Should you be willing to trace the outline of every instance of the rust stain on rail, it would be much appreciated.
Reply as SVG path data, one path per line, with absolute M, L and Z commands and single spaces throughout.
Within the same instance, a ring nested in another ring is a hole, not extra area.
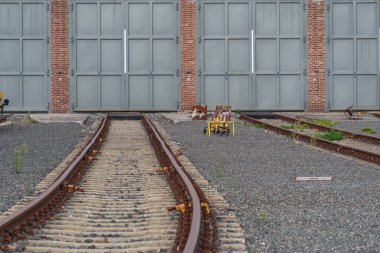
M 98 150 L 100 147 L 105 137 L 108 127 L 109 121 L 108 117 L 102 119 L 102 121 L 97 130 L 92 138 L 78 156 L 58 178 L 57 180 L 44 191 L 40 195 L 18 211 L 12 214 L 0 221 L 0 250 L 8 250 L 8 243 L 15 242 L 20 239 L 25 239 L 27 233 L 32 233 L 33 229 L 41 225 L 47 220 L 51 218 L 58 209 L 60 209 L 73 192 L 67 190 L 68 185 L 76 185 L 82 178 L 85 168 L 92 161 L 88 158 L 93 152 L 93 150 Z

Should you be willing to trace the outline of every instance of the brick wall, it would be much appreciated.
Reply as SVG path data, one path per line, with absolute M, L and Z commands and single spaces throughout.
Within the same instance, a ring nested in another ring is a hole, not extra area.
M 325 0 L 308 0 L 308 15 L 307 19 L 308 41 L 308 78 L 307 111 L 312 112 L 322 112 L 326 111 L 326 91 L 325 72 L 326 56 L 325 41 Z
M 69 30 L 68 7 L 67 0 L 51 0 L 51 112 L 58 113 L 65 113 L 69 112 Z
M 181 76 L 181 87 L 182 91 L 181 98 L 181 110 L 191 110 L 191 106 L 197 103 L 196 83 L 197 79 L 196 60 L 196 39 L 197 35 L 196 33 L 197 29 L 196 18 L 196 0 L 181 0 L 181 44 L 181 67 L 182 71 Z

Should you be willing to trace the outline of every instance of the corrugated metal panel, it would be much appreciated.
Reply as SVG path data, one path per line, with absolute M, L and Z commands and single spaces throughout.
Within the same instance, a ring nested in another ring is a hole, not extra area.
M 178 14 L 175 1 L 140 1 L 136 2 L 120 1 L 73 1 L 73 20 L 72 25 L 73 41 L 73 78 L 74 86 L 73 95 L 75 102 L 75 110 L 177 110 L 178 88 L 179 76 L 177 76 L 178 62 L 178 44 L 176 39 L 178 32 Z
M 47 3 L 44 1 L 32 1 L 24 0 L 22 1 L 16 1 L 0 3 L 0 88 L 10 100 L 10 104 L 7 110 L 12 111 L 48 111 L 48 90 L 49 77 L 48 57 L 48 14 Z
M 380 92 L 379 85 L 379 24 L 379 3 L 373 0 L 361 1 L 343 1 L 336 0 L 328 2 L 330 6 L 329 13 L 329 37 L 328 41 L 329 51 L 329 66 L 328 73 L 329 87 L 329 91 L 330 110 L 343 110 L 350 106 L 359 109 L 379 109 Z
M 200 37 L 199 41 L 200 89 L 200 101 L 212 108 L 217 104 L 230 104 L 235 109 L 248 110 L 252 109 L 261 110 L 304 110 L 304 88 L 306 79 L 304 75 L 305 65 L 305 13 L 303 1 L 235 1 L 202 1 L 200 6 L 199 23 Z

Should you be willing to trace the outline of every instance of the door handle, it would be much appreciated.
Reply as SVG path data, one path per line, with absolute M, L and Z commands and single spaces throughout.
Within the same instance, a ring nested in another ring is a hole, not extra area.
M 251 72 L 253 75 L 255 67 L 254 64 L 255 53 L 254 50 L 254 31 L 252 28 L 251 33 Z
M 127 36 L 126 29 L 124 29 L 123 37 L 124 41 L 124 74 L 127 73 Z

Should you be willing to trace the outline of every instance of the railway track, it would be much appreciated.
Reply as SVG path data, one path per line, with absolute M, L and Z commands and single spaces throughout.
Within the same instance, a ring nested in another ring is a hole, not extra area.
M 8 118 L 12 115 L 0 115 L 0 124 L 1 124 L 5 122 L 6 122 L 7 118 Z
M 143 116 L 142 120 L 116 120 L 104 119 L 93 138 L 74 161 L 48 189 L 21 209 L 0 221 L 0 250 L 16 250 L 14 242 L 26 239 L 22 249 L 28 252 L 146 252 L 218 252 L 218 244 L 216 220 L 204 193 L 179 162 L 150 121 Z
M 360 159 L 371 163 L 380 164 L 380 138 L 373 136 L 363 135 L 337 129 L 314 124 L 308 121 L 279 114 L 272 114 L 271 119 L 260 119 L 246 115 L 240 115 L 239 119 L 243 120 L 250 123 L 262 125 L 264 128 L 286 136 L 291 137 L 297 140 L 305 142 L 315 146 Z M 345 140 L 339 141 L 329 141 L 315 136 L 315 131 L 326 132 L 339 132 L 343 134 Z M 292 129 L 286 129 L 282 126 L 289 123 L 298 126 L 304 126 L 300 128 L 296 127 Z

